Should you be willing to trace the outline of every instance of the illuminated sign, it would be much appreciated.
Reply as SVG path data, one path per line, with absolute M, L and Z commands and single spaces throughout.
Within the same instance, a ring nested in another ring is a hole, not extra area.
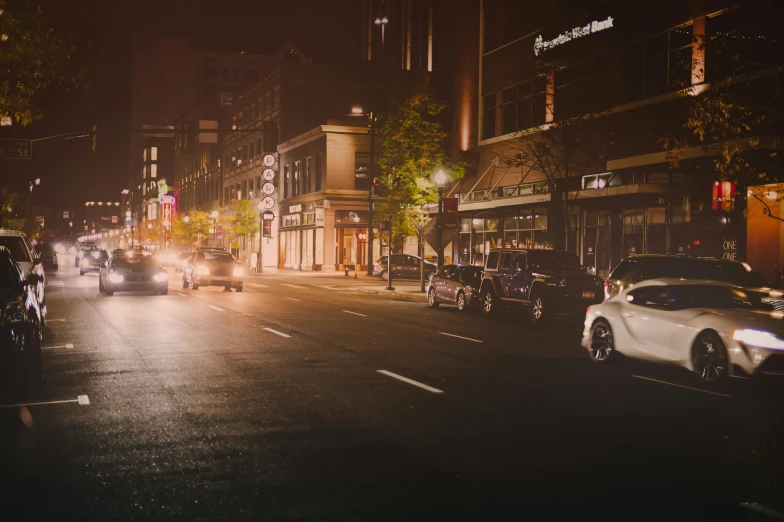
M 162 196 L 159 199 L 160 204 L 165 205 L 173 205 L 175 201 L 175 199 L 172 195 L 166 194 Z
M 537 57 L 545 51 L 549 50 L 557 46 L 577 38 L 608 29 L 613 27 L 613 18 L 609 16 L 606 20 L 600 21 L 594 21 L 584 26 L 575 27 L 571 31 L 567 31 L 561 34 L 557 37 L 545 42 L 540 34 L 534 41 L 534 52 Z
M 297 205 L 293 205 L 289 206 L 289 213 L 292 214 L 302 212 L 302 205 L 300 204 L 295 204 Z

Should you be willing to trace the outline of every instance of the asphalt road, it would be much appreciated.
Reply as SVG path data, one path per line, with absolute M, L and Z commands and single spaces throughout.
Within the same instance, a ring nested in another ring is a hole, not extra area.
M 686 371 L 627 362 L 609 367 L 593 365 L 579 345 L 581 324 L 561 320 L 547 330 L 534 330 L 512 313 L 495 320 L 445 307 L 430 311 L 423 303 L 347 291 L 339 280 L 273 275 L 248 278 L 244 293 L 225 292 L 218 288 L 182 289 L 174 273 L 167 296 L 98 293 L 96 274 L 81 276 L 65 260 L 57 274 L 48 276 L 49 325 L 44 344 L 45 385 L 37 397 L 3 397 L 0 409 L 0 500 L 4 515 L 19 513 L 24 520 L 514 520 L 590 520 L 599 517 L 629 520 L 776 520 L 784 510 L 784 396 L 781 383 L 738 380 L 718 387 L 704 386 Z

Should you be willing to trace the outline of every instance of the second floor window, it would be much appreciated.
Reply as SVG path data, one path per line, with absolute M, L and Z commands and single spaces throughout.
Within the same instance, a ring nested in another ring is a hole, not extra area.
M 355 152 L 355 179 L 354 188 L 357 190 L 369 190 L 371 181 L 370 179 L 369 164 L 369 153 L 365 152 Z
M 293 186 L 292 195 L 297 197 L 300 193 L 300 162 L 296 161 L 293 165 Z
M 289 164 L 284 166 L 283 185 L 283 199 L 286 199 L 288 197 L 290 184 L 290 168 Z

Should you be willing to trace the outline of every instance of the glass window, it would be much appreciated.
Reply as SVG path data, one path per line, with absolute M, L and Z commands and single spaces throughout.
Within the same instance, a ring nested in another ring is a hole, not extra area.
M 487 257 L 486 268 L 491 269 L 496 269 L 498 266 L 500 256 L 499 252 L 490 252 Z
M 151 164 L 150 167 L 150 177 L 152 178 L 156 178 L 157 176 L 157 164 Z
M 314 172 L 315 180 L 315 190 L 317 191 L 321 190 L 322 186 L 322 153 L 317 153 L 315 161 L 315 168 Z
M 495 218 L 486 218 L 485 223 L 486 231 L 491 232 L 498 231 L 499 227 L 499 219 Z
M 501 254 L 501 259 L 499 267 L 501 269 L 511 269 L 512 267 L 512 253 L 510 252 L 505 252 Z
M 153 161 L 157 161 L 158 157 L 158 146 L 154 146 L 150 148 L 150 160 Z
M 354 185 L 356 190 L 369 190 L 371 181 L 369 175 L 370 155 L 366 152 L 355 152 L 355 181 Z
M 0 245 L 8 249 L 15 262 L 32 262 L 30 255 L 22 237 L 16 236 L 0 236 Z
M 661 309 L 673 309 L 673 299 L 668 286 L 660 286 L 649 286 L 635 290 L 629 292 L 627 299 L 631 304 L 645 307 Z
M 485 220 L 481 218 L 474 218 L 472 219 L 472 223 L 473 231 L 476 232 L 481 232 L 485 230 Z
M 493 138 L 496 134 L 496 94 L 494 93 L 484 97 L 483 133 L 483 139 Z
M 283 199 L 287 199 L 290 183 L 290 166 L 285 164 L 284 168 L 283 191 Z
M 575 254 L 563 251 L 530 250 L 528 253 L 528 262 L 533 270 L 545 270 L 543 269 L 566 271 L 581 271 L 581 267 L 578 258 Z
M 535 212 L 533 222 L 534 220 L 534 224 L 533 228 L 537 230 L 547 230 L 547 209 L 537 209 Z
M 300 192 L 300 162 L 296 160 L 293 164 L 293 169 L 292 192 L 292 196 L 298 196 Z
M 690 196 L 684 196 L 671 203 L 670 211 L 671 217 L 671 222 L 677 223 L 680 222 L 690 222 Z
M 460 232 L 463 233 L 470 233 L 471 229 L 471 219 L 469 218 L 460 218 Z
M 665 207 L 652 207 L 647 209 L 647 223 L 665 223 Z
M 695 271 L 695 277 L 699 279 L 715 280 L 749 288 L 771 287 L 770 283 L 762 275 L 755 271 L 746 267 L 744 264 L 730 261 L 721 261 L 692 259 L 690 262 Z
M 303 177 L 303 193 L 309 193 L 311 190 L 311 158 L 307 157 L 305 160 L 304 170 Z
M 516 231 L 504 231 L 504 242 L 503 246 L 506 248 L 518 248 L 517 233 Z
M 459 276 L 461 280 L 466 281 L 476 281 L 481 280 L 482 274 L 482 268 L 474 266 L 462 266 L 459 270 Z

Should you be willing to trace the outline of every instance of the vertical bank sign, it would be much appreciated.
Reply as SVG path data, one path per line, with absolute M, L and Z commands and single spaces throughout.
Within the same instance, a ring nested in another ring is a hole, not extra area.
M 534 52 L 536 56 L 557 46 L 575 39 L 605 30 L 613 27 L 613 18 L 609 16 L 606 20 L 600 21 L 594 21 L 583 26 L 576 27 L 569 31 L 564 32 L 552 40 L 544 41 L 540 34 L 534 41 Z

